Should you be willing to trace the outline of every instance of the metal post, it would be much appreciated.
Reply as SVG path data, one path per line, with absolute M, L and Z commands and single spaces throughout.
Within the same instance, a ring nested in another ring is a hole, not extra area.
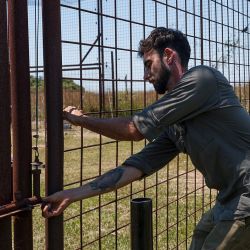
M 58 0 L 50 1 L 52 0 L 42 0 L 43 24 L 43 35 L 44 57 L 45 88 L 46 108 L 46 122 L 47 130 L 46 153 L 46 196 L 63 189 L 63 130 L 62 107 L 62 72 L 61 39 L 60 5 L 60 1 Z M 63 215 L 46 220 L 46 245 L 47 249 L 54 249 L 58 250 L 63 249 Z
M 27 0 L 8 0 L 9 33 L 10 61 L 11 79 L 11 89 L 12 111 L 13 144 L 13 184 L 14 200 L 18 201 L 31 196 L 31 165 L 30 167 L 32 153 L 31 132 L 30 90 L 29 67 L 28 25 Z M 33 249 L 32 232 L 32 215 L 31 211 L 27 211 L 21 213 L 14 217 L 14 243 L 15 249 Z
M 153 243 L 152 222 L 152 200 L 148 198 L 136 198 L 131 201 L 131 249 L 134 250 L 153 250 Z
M 204 44 L 203 29 L 203 0 L 200 0 L 200 28 L 201 44 L 201 63 L 203 66 L 204 62 Z
M 113 51 L 111 51 L 111 63 L 112 77 L 111 75 L 112 79 L 112 107 L 113 111 L 114 113 L 114 111 L 116 108 L 116 97 L 115 92 L 116 94 L 115 85 L 115 81 L 114 66 L 114 58 Z M 112 114 L 113 116 L 113 112 Z
M 6 0 L 0 0 L 0 65 L 0 111 L 2 120 L 0 124 L 0 136 L 1 140 L 0 147 L 0 206 L 10 202 L 11 200 L 11 147 L 10 124 L 10 92 L 9 69 L 8 51 L 7 40 L 7 17 Z M 0 221 L 0 249 L 12 250 L 11 223 L 11 218 L 5 218 Z

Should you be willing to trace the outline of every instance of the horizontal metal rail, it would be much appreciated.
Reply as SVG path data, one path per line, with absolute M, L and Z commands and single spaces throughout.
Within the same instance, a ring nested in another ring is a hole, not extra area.
M 24 200 L 14 202 L 14 201 L 8 204 L 1 206 L 0 207 L 0 219 L 11 216 L 15 215 L 18 213 L 29 210 L 32 210 L 34 206 L 38 205 L 42 203 L 42 199 L 43 198 L 34 196 L 34 197 L 23 199 Z

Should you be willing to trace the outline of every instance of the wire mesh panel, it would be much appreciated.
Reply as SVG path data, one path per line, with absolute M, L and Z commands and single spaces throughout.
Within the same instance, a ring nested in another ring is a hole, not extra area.
M 64 106 L 72 105 L 82 109 L 89 116 L 104 118 L 127 116 L 131 116 L 159 98 L 155 93 L 152 86 L 143 80 L 143 62 L 137 55 L 138 44 L 141 39 L 146 38 L 155 27 L 163 26 L 180 30 L 187 35 L 191 48 L 189 68 L 202 64 L 211 66 L 221 71 L 233 86 L 243 106 L 249 111 L 249 0 L 213 0 L 206 1 L 198 0 L 132 0 L 61 0 L 62 58 Z M 138 197 L 149 197 L 153 199 L 153 223 L 154 249 L 188 249 L 194 227 L 204 212 L 211 208 L 215 199 L 216 192 L 207 188 L 201 175 L 193 166 L 190 159 L 185 154 L 180 154 L 164 168 L 151 176 L 113 192 L 72 204 L 64 213 L 64 249 L 130 249 L 130 199 Z M 64 130 L 64 189 L 78 187 L 120 164 L 131 155 L 140 151 L 148 141 L 132 142 L 116 141 L 78 127 L 65 123 Z M 41 59 L 42 46 L 39 42 L 41 30 L 38 21 L 39 6 L 34 17 L 34 5 L 36 1 L 30 1 L 30 41 L 39 46 L 39 53 L 35 45 L 30 44 L 31 64 L 31 80 L 43 82 L 43 63 Z M 39 118 L 43 120 L 43 105 L 42 98 L 36 105 L 34 96 L 33 106 L 39 106 Z M 38 237 L 35 245 L 39 249 L 43 244 L 43 239 Z M 43 157 L 42 145 L 45 141 L 41 139 L 41 157 Z M 42 97 L 42 89 L 38 96 Z

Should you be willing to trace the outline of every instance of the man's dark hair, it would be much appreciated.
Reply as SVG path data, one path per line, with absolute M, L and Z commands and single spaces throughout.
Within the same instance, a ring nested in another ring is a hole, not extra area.
M 163 27 L 159 27 L 155 29 L 150 33 L 150 34 L 145 40 L 141 40 L 139 44 L 139 50 L 138 55 L 143 58 L 144 53 L 148 52 L 152 49 L 156 50 L 160 55 L 162 58 L 164 51 L 165 48 L 170 48 L 176 51 L 181 59 L 181 63 L 184 68 L 187 68 L 189 59 L 190 57 L 190 46 L 188 41 L 185 35 L 180 31 Z

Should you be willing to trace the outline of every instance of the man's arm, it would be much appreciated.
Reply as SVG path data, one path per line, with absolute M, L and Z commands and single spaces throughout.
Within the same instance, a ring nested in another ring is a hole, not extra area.
M 63 112 L 64 119 L 77 126 L 81 126 L 89 130 L 116 140 L 120 140 L 137 141 L 144 139 L 144 137 L 139 131 L 134 124 L 131 118 L 99 118 L 91 117 L 84 115 L 82 111 L 75 108 L 75 107 L 70 106 L 65 108 Z
M 42 206 L 42 212 L 44 217 L 47 218 L 61 214 L 71 203 L 77 201 L 98 195 L 112 191 L 124 186 L 132 182 L 141 178 L 143 174 L 141 171 L 133 167 L 125 166 L 120 166 L 102 175 L 96 179 L 80 187 L 72 189 L 61 191 L 54 194 L 44 199 L 44 204 L 46 204 Z

